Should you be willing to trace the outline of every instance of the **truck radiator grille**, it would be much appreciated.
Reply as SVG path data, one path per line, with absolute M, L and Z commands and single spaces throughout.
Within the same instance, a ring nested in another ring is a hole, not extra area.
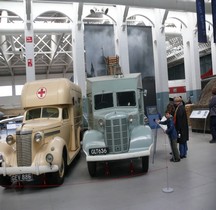
M 116 119 L 106 120 L 106 130 L 105 128 L 106 132 L 105 131 L 107 145 L 109 149 L 109 153 L 116 153 L 127 152 L 129 147 L 129 138 L 127 120 L 126 118 L 119 118 L 121 119 Z
M 17 159 L 17 165 L 20 166 L 31 166 L 32 160 L 32 148 L 31 142 L 32 132 L 30 131 L 26 131 L 24 132 L 17 132 L 16 135 L 16 141 Z

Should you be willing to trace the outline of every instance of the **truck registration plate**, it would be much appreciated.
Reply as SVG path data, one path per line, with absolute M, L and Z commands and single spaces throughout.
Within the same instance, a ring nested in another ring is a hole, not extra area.
M 89 150 L 89 154 L 92 155 L 104 155 L 108 154 L 108 148 L 106 147 L 102 147 L 104 148 L 90 148 Z
M 12 175 L 11 178 L 11 182 L 13 183 L 23 181 L 28 181 L 26 182 L 33 181 L 33 175 L 28 173 L 29 174 L 22 174 Z

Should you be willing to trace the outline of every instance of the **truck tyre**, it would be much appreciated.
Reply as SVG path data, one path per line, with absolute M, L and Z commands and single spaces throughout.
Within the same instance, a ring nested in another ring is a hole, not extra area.
M 5 187 L 5 188 L 9 187 L 12 183 L 9 176 L 6 176 L 0 175 L 0 186 Z
M 88 168 L 89 173 L 91 177 L 95 177 L 96 175 L 96 162 L 87 162 Z
M 62 160 L 61 165 L 59 169 L 59 171 L 53 173 L 49 173 L 47 174 L 47 178 L 46 183 L 49 185 L 54 185 L 52 186 L 61 185 L 63 184 L 66 170 L 66 164 L 67 166 L 66 159 L 66 158 L 64 154 L 62 156 Z
M 145 156 L 143 157 L 142 158 L 142 171 L 145 173 L 147 173 L 149 168 L 149 156 Z

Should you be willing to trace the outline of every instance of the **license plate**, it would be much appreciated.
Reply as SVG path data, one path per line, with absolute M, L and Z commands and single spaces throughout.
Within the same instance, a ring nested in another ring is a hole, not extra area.
M 104 155 L 108 154 L 108 148 L 106 147 L 102 147 L 104 148 L 93 148 L 89 149 L 89 154 L 92 155 Z
M 25 182 L 33 181 L 33 175 L 31 174 L 19 174 L 15 175 L 12 175 L 11 178 L 11 182 L 13 183 L 23 181 L 21 182 L 27 181 Z

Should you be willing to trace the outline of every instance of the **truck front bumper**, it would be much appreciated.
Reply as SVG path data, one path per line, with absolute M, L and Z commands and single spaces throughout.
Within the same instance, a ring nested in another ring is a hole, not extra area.
M 0 175 L 5 175 L 3 176 L 9 175 L 24 174 L 31 173 L 29 174 L 39 175 L 41 174 L 55 172 L 59 170 L 59 169 L 58 165 L 44 166 L 32 166 L 12 167 L 6 167 L 4 163 L 2 163 L 2 167 L 0 167 Z
M 141 151 L 137 151 L 137 152 L 135 151 L 131 152 L 130 151 L 127 153 L 115 154 L 99 155 L 96 155 L 92 156 L 88 155 L 85 151 L 86 155 L 86 161 L 89 162 L 96 161 L 94 162 L 101 161 L 108 161 L 117 160 L 130 159 L 142 157 L 146 156 L 150 156 L 150 152 L 152 147 L 152 144 L 147 150 Z

